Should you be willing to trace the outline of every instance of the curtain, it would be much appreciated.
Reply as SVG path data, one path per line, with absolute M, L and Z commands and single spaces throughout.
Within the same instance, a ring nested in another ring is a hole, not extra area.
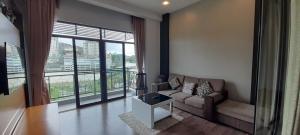
M 136 83 L 137 90 L 138 89 L 147 87 L 146 86 L 145 78 L 144 69 L 145 49 L 145 20 L 141 18 L 132 16 L 132 24 L 134 37 L 135 43 L 136 61 L 138 73 Z
M 264 6 L 262 10 L 261 31 L 261 41 L 259 65 L 258 80 L 257 92 L 256 113 L 256 117 L 255 126 L 256 134 L 262 134 L 266 135 L 271 134 L 275 116 L 275 108 L 276 86 L 277 82 L 278 60 L 280 43 L 281 13 L 281 5 L 280 0 L 268 1 L 270 0 L 266 0 L 262 2 Z
M 132 23 L 134 36 L 135 42 L 135 48 L 137 64 L 138 73 L 143 73 L 144 64 L 145 50 L 145 26 L 144 19 L 132 16 Z
M 41 105 L 50 103 L 49 93 L 47 87 L 47 85 L 44 79 L 44 70 L 47 60 L 50 48 L 51 38 L 54 22 L 55 11 L 57 6 L 56 0 L 26 0 L 26 15 L 25 19 L 26 28 L 25 33 L 26 31 L 26 45 L 27 65 L 29 77 L 29 86 L 32 98 L 32 105 Z
M 292 0 L 291 3 L 291 26 L 290 41 L 288 61 L 287 80 L 285 94 L 284 103 L 283 116 L 283 120 L 282 135 L 299 135 L 300 133 L 300 52 L 300 13 L 300 1 L 298 0 Z

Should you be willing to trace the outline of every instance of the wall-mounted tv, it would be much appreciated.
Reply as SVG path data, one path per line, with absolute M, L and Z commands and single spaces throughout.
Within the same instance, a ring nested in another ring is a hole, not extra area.
M 5 43 L 1 44 L 0 45 L 0 94 L 4 94 L 2 93 L 8 94 L 7 91 L 8 93 L 7 89 L 8 91 L 8 81 L 7 76 L 6 61 L 6 48 L 4 44 Z
M 18 46 L 13 45 L 6 42 L 5 42 L 3 46 L 0 47 L 0 54 L 1 54 L 0 58 L 1 66 L 1 75 L 0 79 L 1 83 L 0 90 L 1 88 L 1 93 L 4 93 L 4 95 L 7 95 L 11 93 L 16 90 L 24 84 L 26 79 L 25 72 L 25 66 L 24 51 Z

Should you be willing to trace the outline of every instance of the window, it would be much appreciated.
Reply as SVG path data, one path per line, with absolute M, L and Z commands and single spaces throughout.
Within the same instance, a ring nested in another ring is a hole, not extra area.
M 78 24 L 76 31 L 77 29 L 77 31 L 76 35 L 82 37 L 92 38 L 96 39 L 100 39 L 100 29 L 96 28 L 89 27 L 83 26 L 79 26 Z
M 53 34 L 62 35 L 68 35 L 72 36 L 76 35 L 76 32 L 75 27 L 77 27 L 73 24 L 70 24 L 57 22 L 55 24 L 54 22 Z
M 111 30 L 100 28 L 68 23 L 56 22 L 54 25 L 53 35 L 48 59 L 45 69 L 45 78 L 48 84 L 50 96 L 52 102 L 68 102 L 76 98 L 74 90 L 78 88 L 80 102 L 84 104 L 87 103 L 101 100 L 100 93 L 105 90 L 102 89 L 100 73 L 102 64 L 100 61 L 105 61 L 107 67 L 105 70 L 107 75 L 105 80 L 107 84 L 106 88 L 107 98 L 118 97 L 123 94 L 123 91 L 134 90 L 135 88 L 136 64 L 134 44 L 134 37 L 132 33 Z M 105 58 L 100 57 L 100 52 L 105 51 Z M 101 41 L 105 42 L 105 47 L 100 46 Z M 124 77 L 126 77 L 126 82 L 124 81 Z M 122 61 L 124 57 L 126 61 Z M 79 81 L 73 81 L 77 79 Z
M 95 28 L 97 27 L 91 27 L 74 24 L 65 23 L 59 22 L 55 22 L 54 25 L 53 34 L 59 36 L 68 36 L 81 37 L 95 39 L 100 39 L 102 33 L 102 38 L 103 40 L 118 41 L 130 43 L 134 43 L 134 37 L 132 33 L 126 32 L 117 31 L 105 29 Z
M 70 38 L 52 37 L 50 50 L 48 59 L 47 64 L 45 68 L 46 73 L 45 74 L 45 80 L 46 80 L 48 84 L 51 101 L 59 101 L 66 97 L 72 97 L 74 98 L 74 73 L 73 52 L 73 48 L 72 39 Z

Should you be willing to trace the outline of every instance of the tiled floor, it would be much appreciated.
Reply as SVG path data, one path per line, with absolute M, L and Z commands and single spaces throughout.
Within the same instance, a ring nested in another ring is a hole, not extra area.
M 105 104 L 91 106 L 80 109 L 67 111 L 60 113 L 60 119 L 61 135 L 135 135 L 136 133 L 119 118 L 120 114 L 131 111 L 131 99 L 129 96 L 128 98 L 110 102 Z M 180 112 L 184 115 L 186 119 L 172 127 L 161 133 L 161 135 L 194 135 L 192 134 L 199 135 L 240 135 L 245 134 L 234 129 L 210 122 L 205 120 L 201 118 L 179 110 L 174 108 L 174 112 Z

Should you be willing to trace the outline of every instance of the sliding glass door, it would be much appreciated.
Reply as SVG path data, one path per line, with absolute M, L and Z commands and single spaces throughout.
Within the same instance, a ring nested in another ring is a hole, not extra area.
M 126 82 L 125 75 L 125 67 L 124 58 L 125 60 L 124 51 L 124 45 L 123 43 L 113 42 L 105 42 L 105 48 L 106 70 L 106 74 L 107 82 L 106 80 L 107 88 L 107 96 L 108 100 L 111 99 L 121 97 L 127 96 L 125 91 L 126 85 L 124 82 Z
M 100 70 L 101 72 L 100 65 L 100 53 L 99 42 L 97 41 L 87 40 L 83 40 L 75 39 L 75 44 L 76 54 L 75 63 L 77 79 L 77 89 L 78 91 L 76 92 L 79 104 L 80 105 L 84 105 L 101 101 L 101 83 Z
M 57 102 L 60 104 L 66 104 L 75 102 L 75 84 L 74 80 L 75 80 L 74 70 L 74 66 L 73 43 L 72 38 L 54 37 L 53 37 L 51 42 L 51 46 L 50 50 L 47 64 L 45 68 L 45 80 L 47 81 L 50 98 L 52 102 Z
M 78 107 L 101 102 L 105 102 L 112 99 L 121 98 L 126 96 L 126 90 L 125 92 L 126 85 L 126 81 L 125 66 L 124 43 L 112 42 L 103 42 L 104 44 L 100 45 L 101 42 L 95 40 L 81 39 L 74 39 L 75 49 L 74 66 L 75 64 L 76 99 Z
M 136 63 L 134 49 L 134 38 L 132 33 L 119 31 L 110 30 L 102 28 L 88 26 L 65 22 L 55 22 L 54 26 L 50 52 L 45 75 L 48 84 L 51 102 L 58 102 L 59 105 L 75 105 L 78 107 L 99 103 L 106 102 L 111 100 L 125 97 L 127 92 L 134 93 L 130 91 L 136 90 L 135 89 Z

